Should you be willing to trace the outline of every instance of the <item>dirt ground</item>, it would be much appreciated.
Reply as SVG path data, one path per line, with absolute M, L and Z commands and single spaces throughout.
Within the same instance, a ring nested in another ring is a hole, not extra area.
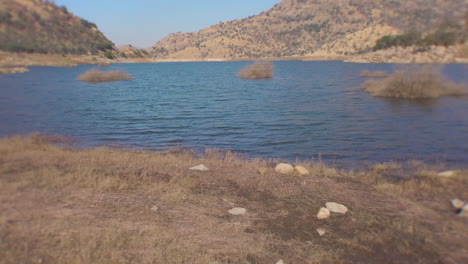
M 61 138 L 32 135 L 25 137 L 12 137 L 0 139 L 0 263 L 272 263 L 276 263 L 281 259 L 287 263 L 468 263 L 468 218 L 457 215 L 450 205 L 450 200 L 456 198 L 468 200 L 468 173 L 462 170 L 455 176 L 447 178 L 437 176 L 436 171 L 443 169 L 441 165 L 429 166 L 415 162 L 408 165 L 380 164 L 361 171 L 345 172 L 317 163 L 301 163 L 310 171 L 309 175 L 282 175 L 274 172 L 275 160 L 248 160 L 228 152 L 210 151 L 201 156 L 188 151 L 171 150 L 164 153 L 146 153 L 105 148 L 75 149 Z M 345 215 L 331 213 L 330 219 L 318 220 L 316 214 L 329 201 L 342 203 L 350 209 Z M 231 215 L 227 211 L 234 207 L 247 208 L 246 215 Z M 190 171 L 189 167 L 205 164 L 211 170 L 206 172 Z M 323 236 L 318 236 L 317 228 L 323 228 L 327 233 Z M 402 177 L 388 177 L 393 173 Z

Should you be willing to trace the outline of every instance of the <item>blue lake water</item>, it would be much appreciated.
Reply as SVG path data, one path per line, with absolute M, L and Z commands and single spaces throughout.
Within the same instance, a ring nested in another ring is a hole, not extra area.
M 234 75 L 250 62 L 204 62 L 182 63 L 114 64 L 103 70 L 124 69 L 136 78 L 129 81 L 93 84 L 76 81 L 77 76 L 96 65 L 84 65 L 72 68 L 42 67 L 31 67 L 29 73 L 10 75 L 0 75 L 0 136 L 37 132 L 72 136 L 81 148 L 101 145 L 153 151 L 176 147 L 187 147 L 201 152 L 206 148 L 238 151 L 250 157 L 280 158 L 291 161 L 320 159 L 330 164 L 345 167 L 354 167 L 376 162 L 414 159 L 430 162 L 443 162 L 460 167 L 468 167 L 468 98 L 442 98 L 434 101 L 416 102 L 375 98 L 358 88 L 366 79 L 358 75 L 363 69 L 393 71 L 395 64 L 362 64 L 334 62 L 275 61 L 275 77 L 270 80 L 242 80 Z M 451 80 L 468 82 L 467 65 L 446 65 L 444 72 Z

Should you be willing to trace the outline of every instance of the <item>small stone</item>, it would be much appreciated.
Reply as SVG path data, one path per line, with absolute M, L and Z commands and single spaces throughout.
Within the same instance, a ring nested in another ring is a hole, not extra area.
M 330 217 L 330 211 L 326 208 L 322 207 L 317 214 L 317 218 L 321 220 L 324 219 L 326 219 Z
M 276 264 L 284 264 L 284 262 L 281 258 Z
M 325 229 L 321 228 L 319 228 L 316 230 L 319 235 L 320 236 L 324 236 L 326 233 Z
M 468 217 L 468 204 L 465 205 L 461 208 L 459 213 L 458 215 L 462 217 Z
M 445 177 L 453 177 L 456 173 L 456 171 L 450 170 L 451 171 L 446 171 L 438 173 L 438 176 Z
M 195 166 L 190 168 L 190 170 L 197 171 L 209 171 L 209 170 L 205 165 L 201 164 L 197 166 Z
M 153 206 L 152 206 L 150 210 L 154 212 L 157 212 L 159 209 L 159 207 L 155 205 Z
M 294 172 L 294 167 L 292 165 L 284 163 L 279 163 L 275 168 L 275 172 L 283 174 L 290 174 Z
M 305 175 L 309 174 L 309 171 L 305 168 L 301 166 L 297 166 L 296 165 L 295 170 L 299 175 Z
M 268 170 L 267 168 L 261 168 L 257 169 L 257 171 L 260 175 L 265 176 L 267 174 Z
M 244 208 L 233 208 L 228 211 L 228 212 L 233 215 L 243 215 L 247 213 L 247 210 Z
M 348 210 L 349 209 L 345 206 L 344 205 L 332 202 L 327 202 L 326 204 L 326 208 L 331 212 L 335 213 L 346 214 Z
M 454 208 L 458 210 L 462 208 L 463 208 L 463 207 L 465 204 L 465 202 L 458 199 L 453 199 L 452 201 L 451 199 L 451 204 Z

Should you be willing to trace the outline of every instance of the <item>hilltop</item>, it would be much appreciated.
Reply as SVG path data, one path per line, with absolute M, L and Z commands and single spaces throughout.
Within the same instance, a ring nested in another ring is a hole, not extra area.
M 84 19 L 78 17 L 69 12 L 66 7 L 60 7 L 52 2 L 43 0 L 4 0 L 0 2 L 0 50 L 11 52 L 44 53 L 53 54 L 89 54 L 96 55 L 109 51 L 115 51 L 115 45 L 103 35 L 99 30 L 95 24 Z
M 384 36 L 401 34 L 412 31 L 426 34 L 436 32 L 449 32 L 463 40 L 466 36 L 463 25 L 466 15 L 462 0 L 425 0 L 406 1 L 400 0 L 385 1 L 381 0 L 338 0 L 334 1 L 320 0 L 283 0 L 269 10 L 248 18 L 220 23 L 196 32 L 188 33 L 174 33 L 163 39 L 151 48 L 151 53 L 154 58 L 161 59 L 192 59 L 197 60 L 215 58 L 221 59 L 272 58 L 293 56 L 330 55 L 354 55 L 372 52 L 376 42 Z

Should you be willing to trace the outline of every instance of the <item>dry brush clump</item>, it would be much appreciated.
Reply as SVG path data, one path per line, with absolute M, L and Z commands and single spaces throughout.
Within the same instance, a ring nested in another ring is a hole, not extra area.
M 91 83 L 108 82 L 119 81 L 133 79 L 133 76 L 132 76 L 128 73 L 122 70 L 101 71 L 97 69 L 91 69 L 78 77 L 78 80 Z
M 458 84 L 445 78 L 442 72 L 441 68 L 425 65 L 414 65 L 396 70 L 393 74 L 381 80 L 370 79 L 365 82 L 362 87 L 364 90 L 376 96 L 383 97 L 391 97 L 405 99 L 428 99 L 437 98 L 443 96 L 459 96 L 468 95 L 466 85 L 462 84 Z
M 373 72 L 366 70 L 365 70 L 360 73 L 361 78 L 362 77 L 376 77 L 381 78 L 386 77 L 389 75 L 386 72 L 382 71 L 377 71 Z
M 237 75 L 239 78 L 248 79 L 269 79 L 273 78 L 273 71 L 274 65 L 270 62 L 255 62 L 255 63 L 242 69 Z

